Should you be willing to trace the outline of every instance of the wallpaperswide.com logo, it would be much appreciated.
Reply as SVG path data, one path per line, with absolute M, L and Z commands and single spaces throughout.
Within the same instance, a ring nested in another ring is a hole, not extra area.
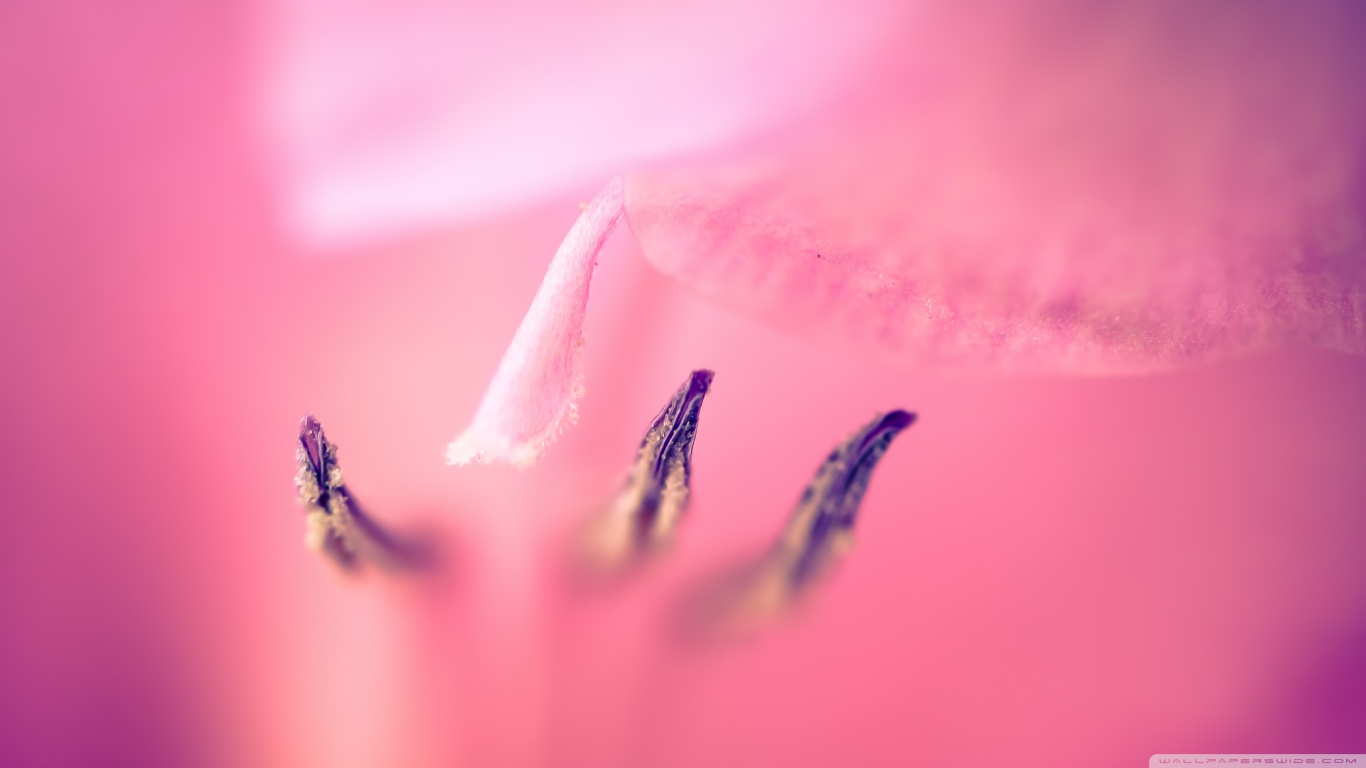
M 1245 765 L 1276 766 L 1302 765 L 1325 766 L 1362 766 L 1366 768 L 1366 755 L 1358 754 L 1161 754 L 1150 757 L 1149 768 L 1180 768 L 1184 766 L 1222 766 Z

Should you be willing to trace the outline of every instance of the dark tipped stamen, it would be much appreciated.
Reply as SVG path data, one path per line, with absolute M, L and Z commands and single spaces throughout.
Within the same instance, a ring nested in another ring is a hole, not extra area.
M 680 613 L 687 634 L 697 638 L 732 635 L 753 630 L 787 613 L 808 588 L 850 546 L 859 509 L 874 469 L 896 436 L 915 421 L 915 415 L 901 410 L 880 415 L 830 452 L 801 496 L 779 538 L 762 554 L 723 571 L 686 598 Z
M 306 539 L 309 546 L 325 554 L 344 570 L 355 570 L 363 558 L 389 569 L 412 567 L 424 558 L 417 549 L 393 536 L 365 512 L 347 488 L 337 461 L 337 446 L 328 441 L 319 422 L 310 413 L 301 422 L 298 439 L 296 484 L 300 501 L 306 508 L 308 527 Z
M 881 414 L 835 449 L 821 466 L 803 495 L 775 549 L 775 554 L 789 564 L 788 580 L 795 587 L 800 587 L 820 572 L 847 543 L 855 524 L 859 508 L 874 469 L 896 436 L 915 421 L 916 415 L 899 409 Z
M 714 378 L 712 370 L 697 370 L 692 372 L 652 422 L 640 444 L 632 469 L 621 491 L 604 512 L 590 522 L 586 544 L 590 555 L 597 565 L 610 570 L 629 563 L 670 540 L 689 501 L 691 458 L 702 403 Z
M 691 455 L 702 403 L 714 378 L 714 371 L 698 370 L 692 372 L 650 426 L 638 451 L 636 463 L 648 463 L 649 468 L 643 479 L 648 491 L 635 516 L 638 524 L 637 537 L 643 545 L 655 538 L 655 534 L 667 535 L 667 531 L 657 531 L 661 524 L 673 525 L 662 518 L 661 512 L 680 516 L 686 506 L 690 491 Z M 677 494 L 678 498 L 672 500 L 665 498 L 670 493 Z M 660 510 L 670 504 L 677 506 L 674 510 Z

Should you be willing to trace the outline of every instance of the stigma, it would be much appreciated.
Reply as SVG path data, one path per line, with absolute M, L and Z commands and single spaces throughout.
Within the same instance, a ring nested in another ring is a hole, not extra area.
M 555 254 L 538 291 L 504 355 L 477 410 L 471 425 L 447 447 L 446 462 L 451 465 L 500 461 L 524 467 L 536 462 L 550 443 L 577 418 L 577 404 L 583 393 L 582 336 L 590 285 L 598 254 L 624 212 L 622 181 L 615 177 L 584 209 Z

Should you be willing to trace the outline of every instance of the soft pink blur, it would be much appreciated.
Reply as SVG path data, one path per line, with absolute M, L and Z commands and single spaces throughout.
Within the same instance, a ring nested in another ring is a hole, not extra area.
M 260 13 L 259 93 L 262 127 L 279 159 L 276 176 L 288 192 L 286 212 L 291 230 L 313 244 L 332 245 L 417 229 L 430 229 L 610 178 L 630 162 L 700 150 L 753 134 L 844 89 L 865 63 L 894 40 L 907 9 L 886 0 L 695 0 L 691 2 L 608 0 L 559 4 L 530 0 L 485 4 L 444 0 L 280 0 Z
M 788 336 L 716 305 L 654 271 L 625 230 L 607 245 L 589 312 L 581 421 L 533 471 L 444 467 L 441 446 L 472 413 L 561 236 L 605 178 L 578 179 L 539 202 L 321 261 L 295 238 L 281 209 L 280 169 L 259 137 L 262 13 L 167 3 L 104 8 L 54 4 L 0 10 L 0 61 L 8 115 L 0 132 L 0 394 L 5 531 L 0 551 L 0 765 L 276 766 L 889 764 L 1140 765 L 1155 751 L 1366 752 L 1366 471 L 1366 362 L 1300 349 L 1158 377 L 1097 379 L 958 377 L 883 367 L 848 349 Z M 692 653 L 669 642 L 674 605 L 693 583 L 769 540 L 825 452 L 875 411 L 899 405 L 922 416 L 892 447 L 871 484 L 856 550 L 798 617 L 741 646 Z M 617 593 L 578 597 L 561 580 L 560 534 L 612 491 L 650 418 L 692 367 L 717 369 L 694 456 L 694 503 L 673 556 Z M 294 427 L 312 409 L 338 444 L 351 487 L 381 520 L 441 534 L 448 566 L 430 581 L 341 577 L 303 547 L 301 514 L 292 497 Z

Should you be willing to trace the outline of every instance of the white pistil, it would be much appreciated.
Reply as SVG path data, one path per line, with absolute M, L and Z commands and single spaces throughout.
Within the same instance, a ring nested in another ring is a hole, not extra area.
M 505 461 L 522 467 L 533 463 L 564 428 L 573 423 L 577 414 L 577 402 L 583 393 L 580 349 L 590 283 L 597 256 L 624 211 L 622 181 L 615 177 L 580 215 L 555 254 L 543 282 L 496 371 L 470 427 L 447 447 L 446 463 L 460 466 L 471 462 Z

